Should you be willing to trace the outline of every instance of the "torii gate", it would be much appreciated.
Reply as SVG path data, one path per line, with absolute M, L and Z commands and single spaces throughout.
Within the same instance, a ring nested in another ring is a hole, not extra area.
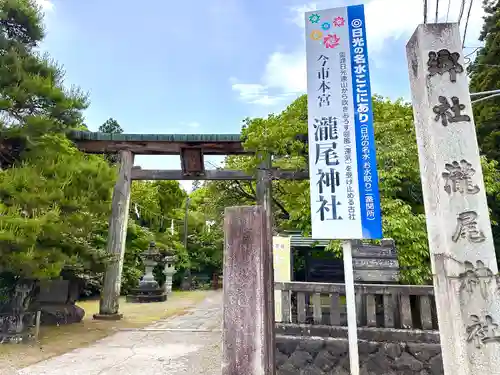
M 94 315 L 94 319 L 120 319 L 119 306 L 120 288 L 128 218 L 131 184 L 132 180 L 257 180 L 256 192 L 258 205 L 263 207 L 265 211 L 267 230 L 265 234 L 268 245 L 270 262 L 263 266 L 269 268 L 264 274 L 269 275 L 262 283 L 265 289 L 258 294 L 265 311 L 263 324 L 267 327 L 270 321 L 274 322 L 274 285 L 272 265 L 272 236 L 271 183 L 273 179 L 303 180 L 309 178 L 307 171 L 289 171 L 273 169 L 271 155 L 260 152 L 261 163 L 255 176 L 242 171 L 234 170 L 204 170 L 204 155 L 233 155 L 254 153 L 243 148 L 242 140 L 239 134 L 195 134 L 191 135 L 179 134 L 114 134 L 76 131 L 70 133 L 69 137 L 81 151 L 88 153 L 118 153 L 120 157 L 119 175 L 113 192 L 111 216 L 109 220 L 109 232 L 107 242 L 107 251 L 115 257 L 106 268 L 100 302 L 99 313 Z M 181 160 L 181 170 L 144 170 L 139 167 L 133 167 L 134 155 L 179 155 Z M 273 331 L 268 334 L 272 337 L 266 346 L 269 345 L 269 363 L 274 363 L 274 336 Z

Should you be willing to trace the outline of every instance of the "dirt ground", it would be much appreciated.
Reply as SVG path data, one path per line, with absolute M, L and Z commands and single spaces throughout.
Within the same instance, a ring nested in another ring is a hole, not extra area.
M 84 301 L 76 303 L 86 311 L 85 317 L 81 323 L 56 327 L 41 327 L 39 341 L 26 344 L 12 344 L 0 345 L 0 374 L 4 374 L 3 369 L 19 369 L 68 352 L 78 348 L 85 347 L 122 329 L 135 329 L 142 328 L 162 319 L 174 316 L 183 315 L 186 310 L 202 301 L 207 295 L 207 291 L 190 291 L 188 292 L 173 292 L 167 302 L 142 304 L 125 302 L 124 297 L 120 302 L 120 311 L 125 317 L 119 321 L 111 321 L 93 320 L 92 315 L 98 312 L 99 301 Z

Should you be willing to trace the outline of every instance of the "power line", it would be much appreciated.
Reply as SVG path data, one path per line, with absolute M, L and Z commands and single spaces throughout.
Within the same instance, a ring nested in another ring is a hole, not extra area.
M 500 64 L 489 64 L 479 63 L 475 63 L 475 65 L 481 66 L 492 67 L 496 68 L 500 67 Z
M 470 93 L 470 97 L 482 95 L 493 94 L 500 93 L 500 89 L 495 89 L 497 90 L 482 91 L 484 92 Z
M 486 96 L 487 97 L 480 98 L 472 101 L 471 104 L 472 104 L 486 100 L 492 98 L 500 96 L 500 92 L 498 92 L 498 93 Z
M 472 7 L 473 3 L 473 0 L 470 0 L 470 2 L 467 16 L 464 30 L 464 34 L 463 38 L 462 49 L 465 45 L 465 43 L 467 31 L 469 21 Z
M 477 47 L 465 47 L 464 45 L 463 49 L 471 48 L 475 49 L 473 51 L 464 56 L 464 58 L 467 58 L 475 53 L 480 49 L 482 48 L 481 46 Z
M 466 65 L 470 64 L 472 59 L 469 57 L 471 56 L 475 53 L 481 48 L 483 47 L 478 47 L 476 48 L 471 52 L 464 56 L 465 63 L 468 64 Z M 463 47 L 466 48 L 468 47 Z
M 427 22 L 427 9 L 428 5 L 427 0 L 424 0 L 424 19 L 423 23 L 426 24 Z
M 462 0 L 460 9 L 458 22 L 459 24 L 461 23 L 461 19 L 462 19 L 465 8 L 465 6 L 466 0 Z
M 448 22 L 450 9 L 451 1 L 452 0 L 448 0 L 447 12 L 446 17 L 446 22 Z

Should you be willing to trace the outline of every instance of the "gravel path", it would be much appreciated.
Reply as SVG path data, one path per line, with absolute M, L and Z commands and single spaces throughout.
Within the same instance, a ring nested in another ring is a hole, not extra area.
M 222 306 L 222 292 L 218 291 L 210 294 L 208 298 L 190 310 L 184 315 L 158 322 L 142 330 L 133 330 L 120 332 L 98 342 L 87 348 L 79 349 L 58 357 L 39 363 L 18 371 L 16 375 L 163 375 L 197 374 L 202 375 L 221 375 L 221 332 Z

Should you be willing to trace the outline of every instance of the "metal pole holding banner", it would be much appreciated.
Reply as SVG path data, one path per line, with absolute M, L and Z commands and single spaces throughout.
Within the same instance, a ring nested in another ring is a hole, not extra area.
M 352 244 L 351 240 L 344 240 L 342 243 L 345 279 L 346 301 L 347 309 L 348 331 L 350 366 L 350 371 L 351 375 L 359 375 L 360 370 L 359 365 L 359 359 L 357 339 L 357 328 L 355 296 L 352 254 Z

